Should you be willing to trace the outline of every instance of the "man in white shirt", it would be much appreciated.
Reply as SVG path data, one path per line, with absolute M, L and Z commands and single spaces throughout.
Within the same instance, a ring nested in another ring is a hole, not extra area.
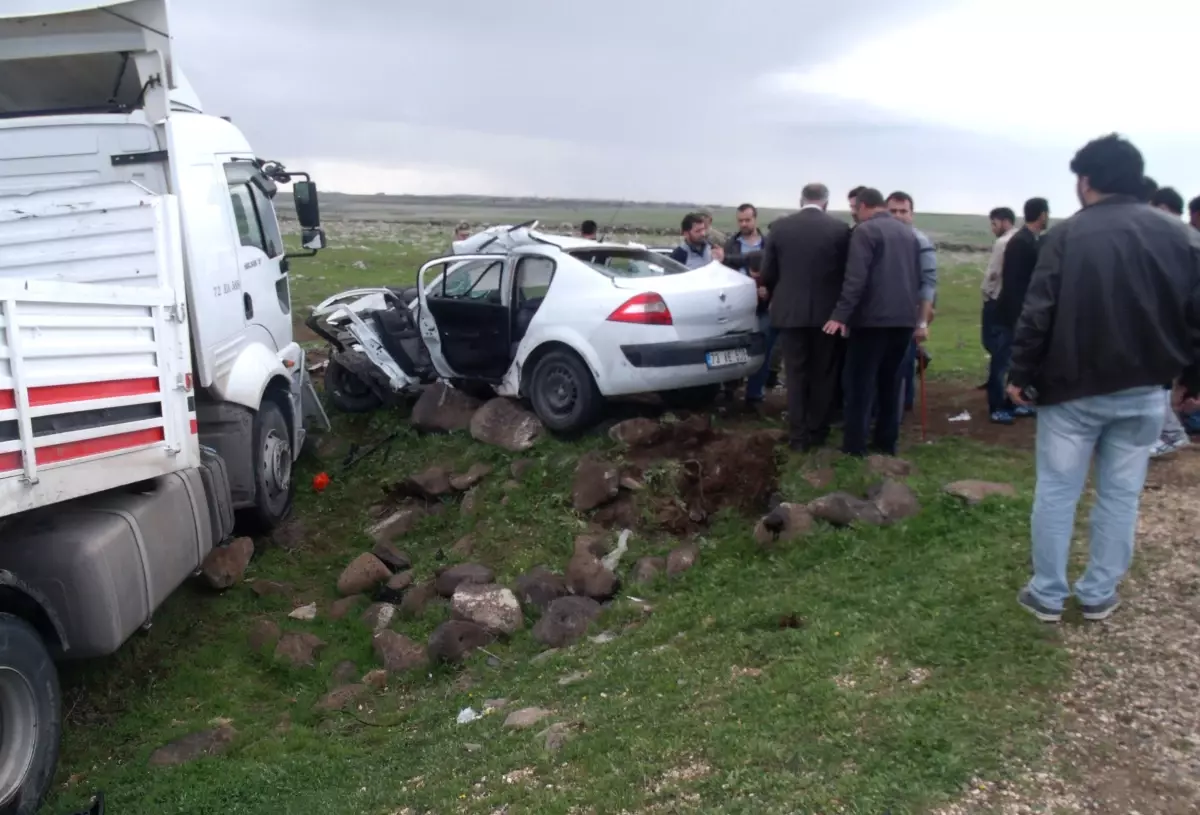
M 1017 232 L 1014 211 L 1006 207 L 997 207 L 988 214 L 991 230 L 996 239 L 991 252 L 981 286 L 982 299 L 981 336 L 983 346 L 990 356 L 988 379 L 981 388 L 987 391 L 990 415 L 1013 408 L 1008 403 L 1004 391 L 1009 352 L 1008 333 L 1003 331 L 997 322 L 996 315 L 1002 284 L 1002 273 L 1005 250 L 1011 238 Z

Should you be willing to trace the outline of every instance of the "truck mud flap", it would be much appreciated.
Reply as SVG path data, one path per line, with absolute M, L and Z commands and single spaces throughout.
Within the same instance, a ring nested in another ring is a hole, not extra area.
M 213 535 L 212 546 L 217 545 L 232 535 L 234 529 L 235 517 L 232 502 L 228 472 L 225 462 L 215 450 L 201 445 L 200 450 L 201 466 L 200 470 L 207 498 Z

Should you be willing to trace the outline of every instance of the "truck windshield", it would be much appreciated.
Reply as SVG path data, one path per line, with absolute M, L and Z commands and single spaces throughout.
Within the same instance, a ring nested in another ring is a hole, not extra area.
M 687 272 L 687 267 L 664 255 L 645 249 L 602 248 L 598 249 L 587 248 L 571 251 L 570 255 L 586 263 L 605 275 L 613 277 L 632 278 L 654 277 Z

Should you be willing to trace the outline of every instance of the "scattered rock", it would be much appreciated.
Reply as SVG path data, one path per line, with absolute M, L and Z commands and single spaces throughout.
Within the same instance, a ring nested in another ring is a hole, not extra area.
M 358 674 L 358 667 L 351 661 L 347 660 L 343 660 L 336 665 L 331 675 L 331 680 L 334 687 L 348 684 L 352 684 L 354 679 Z
M 371 553 L 363 553 L 348 565 L 338 579 L 337 586 L 338 591 L 343 597 L 372 591 L 381 583 L 389 579 L 392 573 L 380 559 Z
M 620 488 L 632 492 L 641 492 L 644 488 L 644 484 L 631 476 L 622 476 L 619 483 Z
M 395 573 L 376 594 L 376 599 L 385 603 L 397 604 L 401 602 L 406 592 L 413 582 L 413 575 L 411 571 Z
M 836 474 L 833 468 L 829 467 L 824 467 L 803 473 L 804 480 L 813 487 L 817 489 L 825 489 L 832 485 L 836 479 Z
M 666 560 L 666 568 L 668 576 L 675 576 L 691 569 L 695 564 L 699 555 L 699 548 L 694 542 L 678 546 L 669 553 Z
M 361 260 L 355 260 L 352 264 L 353 268 L 360 270 L 364 270 L 368 268 L 365 262 Z
M 293 518 L 278 526 L 272 533 L 270 539 L 272 544 L 288 552 L 295 552 L 302 548 L 306 540 L 307 535 L 305 526 L 301 520 Z
M 332 690 L 314 705 L 314 709 L 320 711 L 340 711 L 369 692 L 368 686 L 361 684 L 346 684 Z
M 573 546 L 574 555 L 586 554 L 598 558 L 604 558 L 609 553 L 609 537 L 606 533 L 598 532 L 589 532 L 576 537 Z
M 453 544 L 448 551 L 452 555 L 459 558 L 463 558 L 468 557 L 472 554 L 474 546 L 474 541 L 471 535 L 465 535 Z
M 275 658 L 285 660 L 295 667 L 311 667 L 315 666 L 316 655 L 325 647 L 326 643 L 315 635 L 308 633 L 293 633 L 289 632 L 282 635 L 277 644 L 274 651 Z
M 429 638 L 428 652 L 431 659 L 454 663 L 460 662 L 467 654 L 476 649 L 487 645 L 493 641 L 493 637 L 484 628 L 471 622 L 460 620 L 451 620 L 438 626 Z
M 559 722 L 552 725 L 538 734 L 538 738 L 543 740 L 544 747 L 547 752 L 558 752 L 574 735 L 572 726 L 566 723 Z
M 615 633 L 610 631 L 604 631 L 597 635 L 589 638 L 592 643 L 602 645 L 613 641 L 619 636 Z
M 533 656 L 529 659 L 530 664 L 539 664 L 547 660 L 552 658 L 560 652 L 559 648 L 550 648 Z
M 885 518 L 875 504 L 844 492 L 836 492 L 816 499 L 807 505 L 808 510 L 814 518 L 824 520 L 833 525 L 843 527 L 855 524 L 880 525 L 885 522 Z
M 329 616 L 331 619 L 338 620 L 342 619 L 355 609 L 357 605 L 366 600 L 365 595 L 359 594 L 341 598 L 333 602 L 330 607 Z
M 477 484 L 492 472 L 492 467 L 488 465 L 480 463 L 475 463 L 470 466 L 466 473 L 450 477 L 450 484 L 453 489 L 460 492 L 466 491 Z
M 505 707 L 509 704 L 509 700 L 504 698 L 498 698 L 494 699 L 489 699 L 484 701 L 483 708 L 486 711 L 503 709 Z
M 389 673 L 399 673 L 425 667 L 429 662 L 430 655 L 423 646 L 407 637 L 392 631 L 384 630 L 375 634 L 372 640 L 372 647 L 384 670 Z
M 639 417 L 622 421 L 610 428 L 608 436 L 615 442 L 630 448 L 650 447 L 660 442 L 665 434 L 662 425 L 658 422 L 648 418 Z
M 294 590 L 290 584 L 276 581 L 257 580 L 250 584 L 251 591 L 258 597 L 281 596 L 290 596 Z
M 228 544 L 212 548 L 201 565 L 201 570 L 208 583 L 215 589 L 221 590 L 229 588 L 242 578 L 254 552 L 254 543 L 249 537 L 238 537 Z
M 755 541 L 761 546 L 768 547 L 778 542 L 790 542 L 810 533 L 813 523 L 813 518 L 805 505 L 784 502 L 778 505 L 758 522 L 753 533 Z
M 524 626 L 524 618 L 521 606 L 513 592 L 506 588 L 495 584 L 481 585 L 461 582 L 455 591 L 451 600 L 451 612 L 459 619 L 475 623 L 490 633 L 498 635 L 512 635 Z
M 470 423 L 470 431 L 473 438 L 480 442 L 500 447 L 511 452 L 522 452 L 531 448 L 544 431 L 543 425 L 537 417 L 524 409 L 515 401 L 500 396 L 488 401 L 473 414 Z
M 376 602 L 366 609 L 361 618 L 363 623 L 371 630 L 376 633 L 387 629 L 393 622 L 397 614 L 397 608 L 389 603 Z
M 257 653 L 264 653 L 275 648 L 282 635 L 282 631 L 279 625 L 272 620 L 258 619 L 251 624 L 248 634 L 248 642 L 251 650 Z
M 559 686 L 568 686 L 585 680 L 591 676 L 591 671 L 580 671 L 561 677 L 558 681 Z
M 902 478 L 911 474 L 913 470 L 911 463 L 903 459 L 890 456 L 876 454 L 868 457 L 867 462 L 867 468 L 870 473 L 888 478 Z
M 964 500 L 969 505 L 976 505 L 991 496 L 1016 497 L 1017 493 L 1012 484 L 990 482 L 978 480 L 963 480 L 947 484 L 944 488 L 944 492 Z
M 619 581 L 615 574 L 604 566 L 600 559 L 587 552 L 578 552 L 569 561 L 565 574 L 566 583 L 574 594 L 601 600 L 611 598 L 619 589 Z
M 492 570 L 479 564 L 471 563 L 465 563 L 449 567 L 438 575 L 435 582 L 437 592 L 441 597 L 451 598 L 461 583 L 488 584 L 494 582 L 494 574 Z
M 412 560 L 410 555 L 390 542 L 382 542 L 375 545 L 371 553 L 382 562 L 392 573 L 404 572 L 412 568 Z
M 533 637 L 539 642 L 552 648 L 560 648 L 573 644 L 585 635 L 590 625 L 603 611 L 599 603 L 589 597 L 567 596 L 553 601 L 532 630 Z
M 619 469 L 613 464 L 588 454 L 580 458 L 576 468 L 572 491 L 573 507 L 578 511 L 590 511 L 616 498 L 619 492 L 620 476 Z
M 368 528 L 367 533 L 372 539 L 378 543 L 388 542 L 411 532 L 423 517 L 427 514 L 424 508 L 417 506 L 407 506 L 396 510 Z
M 237 732 L 229 723 L 223 723 L 215 728 L 186 735 L 154 751 L 149 758 L 149 765 L 154 766 L 176 766 L 193 761 L 204 756 L 215 756 L 223 754 L 231 745 Z
M 317 603 L 313 602 L 296 608 L 287 616 L 292 619 L 306 621 L 311 621 L 316 619 L 317 615 Z
M 434 581 L 427 581 L 411 588 L 405 594 L 399 605 L 399 610 L 402 616 L 409 618 L 416 618 L 423 615 L 428 604 L 438 596 Z
M 888 522 L 896 522 L 913 516 L 919 513 L 921 508 L 914 491 L 907 485 L 889 478 L 872 488 L 868 493 L 868 498 L 872 500 Z
M 667 559 L 663 557 L 653 556 L 639 558 L 635 564 L 630 577 L 630 582 L 635 585 L 643 585 L 654 582 L 667 568 Z
M 386 688 L 388 681 L 388 672 L 384 669 L 373 669 L 362 677 L 362 683 L 376 690 L 382 690 Z
M 515 480 L 520 481 L 537 466 L 537 462 L 529 459 L 519 459 L 512 462 L 509 469 L 511 477 Z
M 465 516 L 472 516 L 477 513 L 479 499 L 478 486 L 467 491 L 464 495 L 460 504 L 460 511 Z
M 518 601 L 526 608 L 534 607 L 541 613 L 556 599 L 567 595 L 568 591 L 566 581 L 562 576 L 538 565 L 516 579 L 515 592 Z
M 537 707 L 528 707 L 513 712 L 505 719 L 504 727 L 511 729 L 527 729 L 533 727 L 544 719 L 552 715 L 552 711 Z
M 480 401 L 458 389 L 439 381 L 423 390 L 412 410 L 410 420 L 413 427 L 422 432 L 435 433 L 462 431 L 469 429 L 473 415 L 481 405 Z
M 388 492 L 394 496 L 416 498 L 428 501 L 435 501 L 441 497 L 452 492 L 449 470 L 441 466 L 432 466 L 388 488 Z
M 507 493 L 514 492 L 520 488 L 520 483 L 512 478 L 504 482 L 502 489 Z
M 467 752 L 471 753 L 475 753 L 483 750 L 483 745 L 476 743 L 463 743 L 463 747 Z M 400 811 L 402 814 L 403 810 Z

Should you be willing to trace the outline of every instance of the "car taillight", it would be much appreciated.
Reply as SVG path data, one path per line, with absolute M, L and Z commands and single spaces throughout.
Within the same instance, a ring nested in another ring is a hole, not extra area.
M 652 325 L 673 325 L 673 320 L 669 308 L 661 296 L 656 293 L 650 292 L 636 295 L 620 306 L 609 315 L 608 321 Z

